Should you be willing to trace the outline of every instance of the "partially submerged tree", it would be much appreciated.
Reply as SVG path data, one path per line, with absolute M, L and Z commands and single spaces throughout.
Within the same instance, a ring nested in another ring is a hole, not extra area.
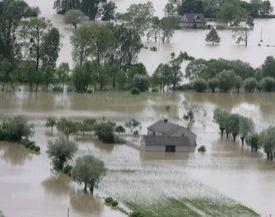
M 217 29 L 212 28 L 208 33 L 205 39 L 205 40 L 207 43 L 211 43 L 212 45 L 217 44 L 221 43 L 220 42 L 220 38 L 216 30 Z
M 233 35 L 234 36 L 232 36 L 236 43 L 237 44 L 243 44 L 246 48 L 248 44 L 249 29 L 246 27 L 241 27 L 239 28 L 235 30 L 234 29 Z
M 212 91 L 212 93 L 215 93 L 217 88 L 218 88 L 219 84 L 219 80 L 216 78 L 211 78 L 213 79 L 209 79 L 208 82 L 208 86 Z
M 98 138 L 100 140 L 105 143 L 111 143 L 111 144 L 115 143 L 114 126 L 110 123 L 106 122 L 108 123 L 102 123 L 96 124 L 95 129 L 95 134 Z
M 257 152 L 259 148 L 259 134 L 255 133 L 249 133 L 246 138 L 246 142 L 248 146 L 249 145 L 251 148 L 252 153 L 253 151 Z
M 224 133 L 224 132 L 226 129 L 227 123 L 230 116 L 228 112 L 220 109 L 218 107 L 216 110 L 215 108 L 214 115 L 214 119 L 215 121 L 219 126 L 221 133 L 221 137 L 223 137 Z
M 4 123 L 0 123 L 0 140 L 4 140 L 18 142 L 24 138 L 26 138 L 26 140 L 29 136 L 33 135 L 33 125 L 28 124 L 27 120 L 25 117 L 21 116 L 16 116 L 7 119 L 2 122 Z
M 249 133 L 253 133 L 254 132 L 254 128 L 255 128 L 253 120 L 250 118 L 245 117 L 241 116 L 240 116 L 239 120 L 240 136 L 242 143 L 242 147 L 244 144 L 244 142 L 246 138 Z
M 56 126 L 58 131 L 62 132 L 64 136 L 65 136 L 68 140 L 70 135 L 77 132 L 78 130 L 78 125 L 77 123 L 67 119 L 63 117 L 62 119 L 61 117 L 61 119 L 57 121 Z
M 68 161 L 72 159 L 77 150 L 77 148 L 76 144 L 72 141 L 69 140 L 64 137 L 60 137 L 54 141 L 50 141 L 48 144 L 48 148 L 47 153 L 52 162 L 54 169 L 59 171 L 63 171 L 64 169 L 65 164 L 69 162 Z
M 137 127 L 141 127 L 141 123 L 135 119 L 131 119 L 131 120 L 125 123 L 126 128 L 129 128 L 132 133 Z
M 259 143 L 261 147 L 263 147 L 264 150 L 267 156 L 267 159 L 272 160 L 273 160 L 275 151 L 275 127 L 269 127 L 269 128 L 261 132 L 259 136 Z
M 53 117 L 51 117 L 47 118 L 47 120 L 45 126 L 51 128 L 51 133 L 53 133 L 53 129 L 55 125 L 56 127 L 57 121 L 57 119 Z
M 94 189 L 101 180 L 104 175 L 105 175 L 107 170 L 105 167 L 104 162 L 94 157 L 89 155 L 84 155 L 86 156 L 80 157 L 76 160 L 76 163 L 72 171 L 72 176 L 74 180 L 80 184 L 84 183 L 84 191 L 86 192 L 88 187 L 92 195 L 94 193 Z

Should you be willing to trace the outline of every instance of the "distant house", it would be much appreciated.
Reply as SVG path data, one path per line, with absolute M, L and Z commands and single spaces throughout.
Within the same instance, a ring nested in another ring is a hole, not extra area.
M 196 135 L 186 128 L 176 124 L 171 123 L 166 119 L 158 121 L 146 129 L 148 130 L 147 135 L 143 136 L 141 140 L 141 151 L 149 151 L 172 152 L 177 152 L 194 151 L 196 147 Z
M 190 12 L 192 13 L 185 13 L 184 16 L 180 16 L 178 19 L 179 23 L 180 26 L 186 28 L 205 28 L 206 26 L 206 20 L 203 14 L 201 13 L 196 13 Z

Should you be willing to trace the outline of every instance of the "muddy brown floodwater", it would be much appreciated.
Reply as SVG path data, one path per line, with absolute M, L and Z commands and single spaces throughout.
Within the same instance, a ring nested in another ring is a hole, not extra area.
M 112 196 L 122 201 L 143 201 L 152 202 L 160 198 L 171 197 L 214 197 L 222 200 L 233 199 L 258 212 L 264 216 L 275 215 L 275 166 L 270 162 L 266 161 L 262 153 L 252 154 L 248 148 L 241 149 L 240 144 L 220 139 L 217 126 L 212 121 L 213 110 L 218 107 L 250 117 L 255 121 L 257 130 L 261 130 L 274 123 L 275 117 L 275 94 L 245 94 L 233 95 L 225 94 L 171 93 L 162 95 L 156 94 L 133 96 L 128 93 L 98 93 L 94 95 L 66 95 L 50 93 L 27 93 L 22 91 L 15 94 L 5 93 L 0 93 L 0 114 L 5 115 L 25 115 L 36 127 L 34 139 L 41 147 L 41 154 L 36 156 L 13 144 L 1 143 L 0 148 L 0 199 L 1 209 L 10 217 L 14 217 L 19 215 L 33 217 L 38 215 L 55 217 L 65 216 L 69 206 L 72 216 L 83 216 L 114 217 L 123 215 L 104 206 L 102 202 L 97 196 Z M 146 127 L 155 121 L 164 117 L 181 124 L 185 124 L 181 119 L 183 112 L 182 104 L 184 100 L 201 106 L 207 111 L 207 115 L 197 114 L 193 130 L 198 136 L 198 144 L 206 146 L 207 152 L 203 154 L 197 152 L 172 155 L 167 155 L 152 153 L 141 154 L 136 150 L 125 145 L 110 146 L 94 141 L 90 138 L 75 138 L 79 146 L 78 155 L 91 153 L 105 162 L 109 171 L 97 190 L 95 199 L 81 193 L 81 189 L 65 177 L 52 174 L 50 170 L 50 163 L 45 154 L 47 142 L 51 138 L 44 127 L 46 116 L 63 116 L 79 119 L 87 117 L 102 119 L 103 115 L 107 119 L 123 123 L 131 118 L 135 118 L 142 122 L 142 132 L 146 133 Z

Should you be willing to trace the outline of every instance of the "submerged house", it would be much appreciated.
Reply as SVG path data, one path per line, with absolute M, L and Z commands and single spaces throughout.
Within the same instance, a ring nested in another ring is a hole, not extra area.
M 191 13 L 186 13 L 182 16 L 178 18 L 179 25 L 184 28 L 206 28 L 206 20 L 203 14 L 201 13 L 197 13 L 189 12 Z
M 147 128 L 148 131 L 146 135 L 142 137 L 140 146 L 142 151 L 149 151 L 170 152 L 177 152 L 194 151 L 196 147 L 196 135 L 186 128 L 176 124 L 171 123 L 166 119 L 157 122 Z

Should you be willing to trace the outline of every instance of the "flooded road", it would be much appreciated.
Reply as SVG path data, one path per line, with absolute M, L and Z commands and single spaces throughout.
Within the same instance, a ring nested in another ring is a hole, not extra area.
M 204 58 L 208 59 L 213 58 L 240 59 L 249 62 L 252 66 L 257 67 L 263 63 L 266 57 L 275 54 L 275 38 L 273 37 L 275 34 L 275 19 L 257 19 L 255 22 L 255 28 L 249 33 L 248 46 L 247 48 L 235 44 L 232 38 L 232 31 L 219 31 L 221 42 L 219 46 L 212 46 L 205 43 L 206 30 L 180 30 L 176 31 L 169 44 L 162 44 L 148 43 L 147 46 L 158 46 L 158 52 L 153 52 L 149 50 L 143 49 L 139 56 L 139 61 L 145 64 L 149 74 L 152 74 L 159 64 L 168 61 L 170 57 L 170 53 L 175 52 L 185 51 L 196 58 Z M 71 56 L 72 48 L 70 42 L 70 38 L 72 31 L 71 27 L 63 24 L 62 16 L 56 15 L 52 7 L 54 0 L 45 0 L 41 1 L 33 0 L 26 0 L 26 2 L 33 6 L 39 6 L 41 10 L 41 15 L 51 19 L 54 25 L 59 28 L 63 36 L 62 41 L 62 48 L 58 62 L 69 62 L 72 67 L 74 65 Z M 146 2 L 145 0 L 116 0 L 119 12 L 125 12 L 131 3 Z M 167 1 L 165 0 L 152 0 L 155 8 L 155 15 L 162 16 L 164 15 L 163 9 Z M 263 32 L 263 42 L 261 47 L 257 47 L 260 40 L 261 28 Z M 273 6 L 275 6 L 275 0 L 272 0 Z
M 35 124 L 36 130 L 34 139 L 42 149 L 42 154 L 38 156 L 30 154 L 18 147 L 10 144 L 0 144 L 0 203 L 3 210 L 8 216 L 14 217 L 24 212 L 24 216 L 65 216 L 68 206 L 74 216 L 89 216 L 112 217 L 121 216 L 121 213 L 115 212 L 105 207 L 99 199 L 93 199 L 81 193 L 81 188 L 75 185 L 66 178 L 52 174 L 50 170 L 50 165 L 45 152 L 48 138 L 44 124 L 47 116 L 65 116 L 80 119 L 86 117 L 102 119 L 103 115 L 107 119 L 123 123 L 131 118 L 135 118 L 142 122 L 142 133 L 146 133 L 146 127 L 159 119 L 164 117 L 181 124 L 185 124 L 182 118 L 184 112 L 182 106 L 184 100 L 202 106 L 207 112 L 207 116 L 196 115 L 193 130 L 198 136 L 198 145 L 205 145 L 207 150 L 206 154 L 196 153 L 169 155 L 149 153 L 142 154 L 130 147 L 123 145 L 112 146 L 102 144 L 90 138 L 75 138 L 79 146 L 78 155 L 90 153 L 103 160 L 107 165 L 109 172 L 95 193 L 99 196 L 112 196 L 122 201 L 145 201 L 149 203 L 161 198 L 174 197 L 200 198 L 204 197 L 222 200 L 233 199 L 258 212 L 264 216 L 275 215 L 274 203 L 275 199 L 275 165 L 266 161 L 263 154 L 252 154 L 248 148 L 242 149 L 240 144 L 220 139 L 217 126 L 212 122 L 212 111 L 218 106 L 232 112 L 238 112 L 244 115 L 250 115 L 256 123 L 257 130 L 261 130 L 274 122 L 275 118 L 275 94 L 243 94 L 235 95 L 223 94 L 173 93 L 163 95 L 153 94 L 133 96 L 128 93 L 98 93 L 94 95 L 64 95 L 49 93 L 29 93 L 19 92 L 15 94 L 9 94 L 0 93 L 0 113 L 8 115 L 22 114 Z M 170 110 L 165 109 L 170 105 Z

